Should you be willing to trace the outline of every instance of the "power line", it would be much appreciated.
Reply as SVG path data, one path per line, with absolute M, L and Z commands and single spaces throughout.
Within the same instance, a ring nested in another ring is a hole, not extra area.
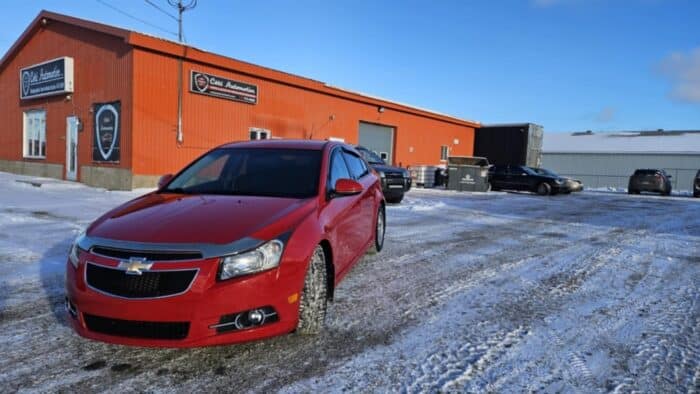
M 171 14 L 156 4 L 149 0 L 144 0 L 145 2 L 161 12 L 166 15 L 173 19 L 173 20 L 178 21 L 178 18 L 175 16 Z
M 189 0 L 186 4 L 181 0 L 167 0 L 169 4 L 173 7 L 177 9 L 178 13 L 178 19 L 177 17 L 178 25 L 178 39 L 182 44 L 183 40 L 183 32 L 182 15 L 184 12 L 195 8 L 197 5 L 198 0 Z
M 95 0 L 99 3 L 121 14 L 139 22 L 166 33 L 174 36 L 178 36 L 178 34 L 163 28 L 145 20 L 134 16 L 108 3 L 103 0 Z

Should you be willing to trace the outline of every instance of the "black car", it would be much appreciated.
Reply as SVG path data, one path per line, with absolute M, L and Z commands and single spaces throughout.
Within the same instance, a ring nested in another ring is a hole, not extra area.
M 489 168 L 489 181 L 491 186 L 491 190 L 509 190 L 528 191 L 536 193 L 540 195 L 547 195 L 561 193 L 570 193 L 571 189 L 567 184 L 567 180 L 551 172 L 537 171 L 531 167 L 515 165 L 506 166 L 496 165 Z
M 410 190 L 412 182 L 409 172 L 405 169 L 398 167 L 387 165 L 382 158 L 372 151 L 362 146 L 356 146 L 356 150 L 360 153 L 367 162 L 378 174 L 381 180 L 383 193 L 387 202 L 392 203 L 399 203 L 403 200 L 404 193 Z
M 693 196 L 697 198 L 698 197 L 700 197 L 700 169 L 696 174 L 693 184 Z
M 671 194 L 672 189 L 671 180 L 671 176 L 661 169 L 637 169 L 629 179 L 628 190 L 628 194 L 638 194 L 641 192 L 651 192 L 660 193 L 667 196 Z
M 548 169 L 540 168 L 528 167 L 532 170 L 538 173 L 538 174 L 549 175 L 554 177 L 558 177 L 562 178 L 566 180 L 566 185 L 569 190 L 564 192 L 578 192 L 583 190 L 583 184 L 581 180 L 561 176 Z

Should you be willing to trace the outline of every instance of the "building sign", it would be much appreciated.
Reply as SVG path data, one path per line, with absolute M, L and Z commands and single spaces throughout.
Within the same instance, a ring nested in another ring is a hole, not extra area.
M 190 91 L 196 93 L 252 104 L 257 104 L 258 90 L 257 86 L 216 76 L 201 72 L 191 70 L 190 75 Z
M 94 121 L 93 156 L 93 161 L 108 162 L 118 162 L 120 158 L 120 102 L 117 101 L 109 103 L 100 103 L 94 104 Z
M 20 70 L 20 99 L 29 99 L 48 96 L 64 94 L 73 92 L 73 59 L 69 57 L 62 57 L 27 67 Z

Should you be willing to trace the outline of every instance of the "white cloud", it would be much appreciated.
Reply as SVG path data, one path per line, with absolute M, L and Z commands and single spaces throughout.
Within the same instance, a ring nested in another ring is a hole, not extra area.
M 700 103 L 700 46 L 686 53 L 682 52 L 674 52 L 659 63 L 659 71 L 670 81 L 672 86 L 670 96 L 676 100 L 694 103 Z

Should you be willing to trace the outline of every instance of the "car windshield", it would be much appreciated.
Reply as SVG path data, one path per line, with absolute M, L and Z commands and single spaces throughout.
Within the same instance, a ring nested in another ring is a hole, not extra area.
M 192 164 L 170 182 L 161 192 L 189 194 L 210 194 L 264 196 L 288 198 L 307 198 L 317 195 L 322 151 L 310 150 L 223 148 L 210 152 Z
M 539 175 L 543 175 L 555 177 L 558 177 L 559 175 L 552 171 L 547 169 L 541 168 L 530 168 L 533 172 Z
M 384 160 L 383 160 L 374 152 L 367 149 L 361 148 L 363 149 L 357 149 L 358 151 L 362 156 L 369 164 L 385 164 Z

